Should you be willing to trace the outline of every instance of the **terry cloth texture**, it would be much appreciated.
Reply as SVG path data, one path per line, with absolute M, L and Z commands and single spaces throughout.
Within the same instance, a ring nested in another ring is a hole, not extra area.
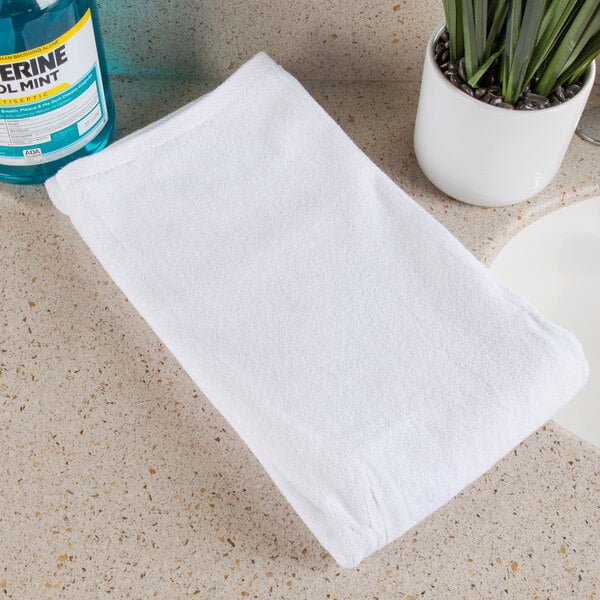
M 398 537 L 448 501 L 552 416 L 586 382 L 587 365 L 577 340 L 549 322 L 497 280 L 453 236 L 400 189 L 366 157 L 291 75 L 261 52 L 212 92 L 164 119 L 120 141 L 100 153 L 71 163 L 46 184 L 54 204 L 68 216 L 103 266 L 205 394 L 232 425 L 318 540 L 341 566 L 351 567 Z

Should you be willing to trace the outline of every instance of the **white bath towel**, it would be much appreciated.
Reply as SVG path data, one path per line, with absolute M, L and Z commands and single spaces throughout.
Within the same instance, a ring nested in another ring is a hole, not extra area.
M 197 384 L 233 426 L 319 541 L 341 566 L 352 567 L 439 508 L 553 415 L 586 382 L 587 366 L 578 342 L 568 333 L 549 323 L 510 291 L 365 156 L 292 76 L 261 52 L 213 92 L 96 155 L 71 163 L 46 184 L 54 204 L 68 216 L 103 266 Z

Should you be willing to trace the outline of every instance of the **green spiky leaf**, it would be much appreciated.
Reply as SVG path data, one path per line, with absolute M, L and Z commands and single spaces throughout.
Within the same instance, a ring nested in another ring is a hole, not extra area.
M 588 25 L 596 25 L 594 17 L 600 4 L 600 0 L 585 0 L 577 11 L 566 31 L 561 37 L 560 42 L 550 55 L 548 63 L 544 68 L 536 88 L 539 94 L 548 95 L 555 89 L 563 74 L 576 59 L 577 54 L 584 48 L 579 48 L 579 44 L 585 35 L 589 41 L 593 36 L 593 31 L 588 31 Z
M 506 102 L 513 103 L 517 100 L 525 85 L 528 66 L 533 55 L 535 45 L 540 27 L 544 18 L 545 0 L 528 0 L 525 4 L 524 10 L 518 26 L 518 32 L 516 26 L 511 33 L 515 33 L 510 40 L 512 45 L 508 68 L 508 79 L 503 82 L 503 94 Z M 511 14 L 511 18 L 516 15 Z
M 483 76 L 488 72 L 490 68 L 497 59 L 504 51 L 504 45 L 498 51 L 494 53 L 490 56 L 488 58 L 474 75 L 468 80 L 468 84 L 473 88 L 477 87 Z
M 450 43 L 450 54 L 451 60 L 455 61 L 464 55 L 464 47 L 462 29 L 462 19 L 461 0 L 444 0 L 444 7 L 446 22 L 446 26 L 448 31 Z

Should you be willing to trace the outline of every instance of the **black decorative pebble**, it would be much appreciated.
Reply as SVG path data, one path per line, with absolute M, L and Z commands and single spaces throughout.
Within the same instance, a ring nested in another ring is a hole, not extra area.
M 527 87 L 517 101 L 513 104 L 505 102 L 502 93 L 501 87 L 495 83 L 493 74 L 488 73 L 484 78 L 479 86 L 473 88 L 467 82 L 464 57 L 457 61 L 449 61 L 449 42 L 448 33 L 445 29 L 438 38 L 434 48 L 435 60 L 445 77 L 455 86 L 467 94 L 485 103 L 505 109 L 528 110 L 539 110 L 558 105 L 575 96 L 580 90 L 583 84 L 578 82 L 567 87 L 560 86 L 548 97 L 533 92 Z

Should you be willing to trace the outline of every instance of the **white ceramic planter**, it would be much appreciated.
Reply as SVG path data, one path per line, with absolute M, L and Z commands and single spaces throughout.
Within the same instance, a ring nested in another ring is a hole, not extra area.
M 526 200 L 541 191 L 553 178 L 559 169 L 593 85 L 595 73 L 594 62 L 587 71 L 583 88 L 575 97 L 556 107 L 533 111 L 508 110 L 488 105 L 469 96 L 451 84 L 441 72 L 434 59 L 434 41 L 444 28 L 440 28 L 432 37 L 427 47 L 414 136 L 415 153 L 420 167 L 433 184 L 453 198 L 478 206 L 503 206 Z

